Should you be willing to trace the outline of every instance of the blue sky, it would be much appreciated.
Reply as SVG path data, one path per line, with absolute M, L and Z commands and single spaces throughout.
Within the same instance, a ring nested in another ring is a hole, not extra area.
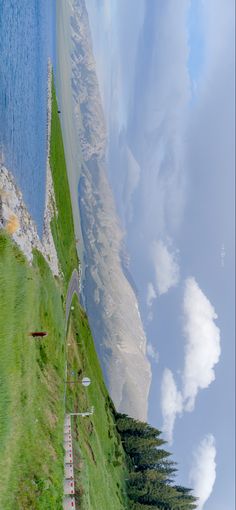
M 203 19 L 204 15 L 202 2 L 198 0 L 192 0 L 189 10 L 188 18 L 189 46 L 190 51 L 188 64 L 191 80 L 194 82 L 198 82 L 202 72 L 204 64 L 204 34 Z
M 164 431 L 172 443 L 171 448 L 179 465 L 179 479 L 183 484 L 193 486 L 200 497 L 199 509 L 212 510 L 234 510 L 234 231 L 234 0 L 183 0 L 179 1 L 137 0 L 128 2 L 123 0 L 86 0 L 90 21 L 99 80 L 109 133 L 109 175 L 131 259 L 130 268 L 139 292 L 139 305 L 148 340 L 148 352 L 152 365 L 153 380 L 149 400 L 149 420 Z

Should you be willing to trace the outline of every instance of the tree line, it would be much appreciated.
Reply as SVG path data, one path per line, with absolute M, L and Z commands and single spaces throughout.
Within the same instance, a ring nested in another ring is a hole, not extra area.
M 166 442 L 161 437 L 161 432 L 148 424 L 134 419 L 125 414 L 116 413 L 116 423 L 117 429 L 121 437 L 126 456 L 129 475 L 127 481 L 127 490 L 130 503 L 130 510 L 193 510 L 197 508 L 197 499 L 192 495 L 192 490 L 175 484 L 174 481 L 177 470 L 176 463 L 170 459 L 171 453 L 164 449 Z

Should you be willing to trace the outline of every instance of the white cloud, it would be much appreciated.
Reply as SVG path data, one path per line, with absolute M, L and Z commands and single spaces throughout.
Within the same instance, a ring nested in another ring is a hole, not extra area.
M 214 365 L 219 362 L 220 352 L 220 331 L 214 321 L 217 317 L 214 309 L 210 302 L 199 287 L 194 277 L 186 279 L 183 305 L 184 315 L 184 333 L 186 338 L 184 368 L 182 374 L 182 391 L 178 390 L 172 373 L 169 369 L 165 369 L 162 381 L 161 390 L 161 404 L 163 419 L 163 430 L 167 437 L 168 441 L 172 442 L 173 438 L 173 432 L 176 416 L 184 411 L 193 411 L 195 404 L 195 400 L 199 390 L 208 387 L 215 378 Z
M 184 333 L 186 338 L 185 355 L 185 363 L 183 373 L 183 392 L 184 406 L 186 410 L 192 411 L 194 407 L 197 394 L 200 389 L 207 388 L 215 378 L 214 366 L 218 363 L 220 355 L 220 331 L 214 322 L 217 316 L 213 307 L 198 285 L 194 278 L 188 278 L 185 283 L 184 304 L 183 302 L 184 316 Z
M 189 49 L 187 20 L 189 4 L 189 0 L 178 2 L 172 1 L 164 2 L 160 9 L 154 7 L 147 2 L 148 22 L 153 17 L 152 50 L 148 52 L 147 58 L 140 65 L 140 57 L 136 59 L 140 66 L 139 73 L 148 77 L 144 81 L 144 90 L 138 79 L 135 84 L 139 94 L 138 100 L 135 104 L 136 117 L 139 121 L 137 126 L 139 146 L 137 151 L 141 154 L 142 166 L 142 181 L 140 187 L 144 205 L 142 219 L 145 224 L 145 228 L 152 236 L 156 232 L 161 235 L 168 231 L 172 236 L 180 226 L 184 211 L 186 190 L 185 151 L 185 129 L 188 112 L 188 106 L 191 95 L 191 83 L 188 68 Z M 146 49 L 144 44 L 144 48 L 139 48 L 140 55 Z
M 178 391 L 172 372 L 168 369 L 165 369 L 162 380 L 161 389 L 161 406 L 163 418 L 163 430 L 170 444 L 172 444 L 173 438 L 173 433 L 174 425 L 177 414 L 182 413 L 182 397 L 181 392 Z
M 216 464 L 215 460 L 216 454 L 215 440 L 213 435 L 209 434 L 201 441 L 198 447 L 194 453 L 194 459 L 192 467 L 190 473 L 190 482 L 193 488 L 195 496 L 198 497 L 198 510 L 202 510 L 206 502 L 210 496 L 212 492 L 214 485 L 216 477 Z
M 155 277 L 155 282 L 158 294 L 161 295 L 166 293 L 172 287 L 177 285 L 179 281 L 179 268 L 178 264 L 176 260 L 176 255 L 174 252 L 170 252 L 165 244 L 161 240 L 153 242 L 151 250 L 151 257 L 154 265 Z
M 159 354 L 158 352 L 151 343 L 148 343 L 147 346 L 147 353 L 150 358 L 152 358 L 157 364 L 159 361 Z
M 157 296 L 153 285 L 150 281 L 148 284 L 147 291 L 147 306 L 150 307 L 151 307 L 154 299 L 156 299 Z

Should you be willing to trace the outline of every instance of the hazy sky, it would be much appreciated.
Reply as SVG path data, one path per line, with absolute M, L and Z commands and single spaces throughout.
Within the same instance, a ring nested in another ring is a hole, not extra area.
M 233 0 L 109 0 L 86 0 L 90 21 L 99 80 L 109 132 L 109 174 L 131 261 L 130 269 L 137 286 L 141 314 L 148 339 L 148 354 L 152 363 L 153 380 L 149 403 L 149 420 L 164 431 L 179 466 L 179 479 L 183 484 L 193 486 L 199 498 L 199 509 L 212 510 L 234 510 L 234 234 L 234 4 Z

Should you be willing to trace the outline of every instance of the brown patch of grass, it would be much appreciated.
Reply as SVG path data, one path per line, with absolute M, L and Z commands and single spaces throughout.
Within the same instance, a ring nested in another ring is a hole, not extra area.
M 87 450 L 90 456 L 90 457 L 96 466 L 97 464 L 93 450 L 90 444 L 86 441 L 85 444 Z

